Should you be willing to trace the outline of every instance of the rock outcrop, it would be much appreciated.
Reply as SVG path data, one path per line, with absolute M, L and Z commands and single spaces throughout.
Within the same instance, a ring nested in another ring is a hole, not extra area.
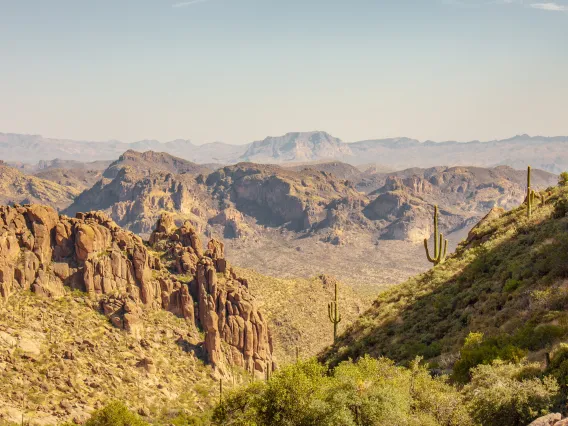
M 166 215 L 161 217 L 150 240 L 154 252 L 150 251 L 140 237 L 122 229 L 102 212 L 78 213 L 76 218 L 60 216 L 52 208 L 39 205 L 0 207 L 0 302 L 14 292 L 30 290 L 43 296 L 54 297 L 62 295 L 67 287 L 85 292 L 98 301 L 101 310 L 115 326 L 137 335 L 141 331 L 140 309 L 163 309 L 185 319 L 190 329 L 201 327 L 205 332 L 205 347 L 210 363 L 222 372 L 230 365 L 236 365 L 258 374 L 274 369 L 272 341 L 266 321 L 248 290 L 247 281 L 238 278 L 224 257 L 223 243 L 211 240 L 205 252 L 199 236 L 189 222 L 176 229 L 172 218 Z
M 529 424 L 528 426 L 564 426 L 568 425 L 568 419 L 562 420 L 562 415 L 559 413 L 553 413 L 538 418 Z
M 261 375 L 276 368 L 276 364 L 273 358 L 273 345 L 267 322 L 248 289 L 247 281 L 238 277 L 224 257 L 224 245 L 216 240 L 210 240 L 204 253 L 200 238 L 189 222 L 170 232 L 163 232 L 172 221 L 166 214 L 160 218 L 157 229 L 150 238 L 155 248 L 167 250 L 172 256 L 172 261 L 179 273 L 188 274 L 193 278 L 188 287 L 190 294 L 182 295 L 182 300 L 195 300 L 197 306 L 196 321 L 205 332 L 205 347 L 211 364 L 222 369 L 224 365 L 234 365 L 255 373 Z

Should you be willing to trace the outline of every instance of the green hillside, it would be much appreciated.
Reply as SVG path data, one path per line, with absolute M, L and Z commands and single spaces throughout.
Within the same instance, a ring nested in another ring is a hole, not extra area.
M 485 336 L 471 335 L 479 349 L 474 357 L 488 362 L 485 358 L 519 359 L 526 354 L 534 360 L 544 361 L 544 352 L 552 350 L 555 345 L 568 335 L 568 190 L 565 186 L 549 190 L 545 204 L 538 202 L 529 219 L 525 205 L 509 212 L 493 212 L 473 229 L 468 237 L 444 263 L 380 295 L 367 312 L 341 335 L 336 344 L 322 355 L 322 359 L 334 365 L 343 360 L 356 359 L 366 354 L 373 356 L 386 356 L 398 362 L 410 361 L 418 354 L 443 369 L 450 369 L 459 358 L 461 348 L 469 332 L 480 332 Z

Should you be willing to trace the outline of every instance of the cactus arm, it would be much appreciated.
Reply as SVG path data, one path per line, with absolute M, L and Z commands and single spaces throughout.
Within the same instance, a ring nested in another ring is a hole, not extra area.
M 434 263 L 436 263 L 436 260 L 430 256 L 428 245 L 428 240 L 426 239 L 424 239 L 424 245 L 426 253 L 427 258 L 429 262 Z
M 334 302 L 330 302 L 328 305 L 328 313 L 330 322 L 334 323 L 333 319 L 332 310 L 332 303 Z
M 447 239 L 445 240 L 444 241 L 443 257 L 445 260 L 447 253 L 448 240 Z

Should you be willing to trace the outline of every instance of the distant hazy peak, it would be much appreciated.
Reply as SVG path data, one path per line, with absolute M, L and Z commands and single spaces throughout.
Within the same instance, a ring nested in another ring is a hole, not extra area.
M 325 132 L 321 131 L 315 131 L 311 132 L 293 132 L 277 137 L 268 137 L 261 141 L 256 141 L 251 144 L 246 151 L 240 158 L 240 160 L 249 161 L 265 162 L 298 161 L 312 161 L 316 160 L 337 158 L 346 155 L 352 155 L 351 151 L 347 144 Z

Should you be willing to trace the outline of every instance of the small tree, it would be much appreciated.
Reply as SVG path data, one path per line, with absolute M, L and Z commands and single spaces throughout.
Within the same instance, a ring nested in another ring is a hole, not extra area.
M 562 172 L 559 176 L 559 183 L 558 181 L 559 186 L 568 186 L 568 172 L 564 171 L 566 172 Z

